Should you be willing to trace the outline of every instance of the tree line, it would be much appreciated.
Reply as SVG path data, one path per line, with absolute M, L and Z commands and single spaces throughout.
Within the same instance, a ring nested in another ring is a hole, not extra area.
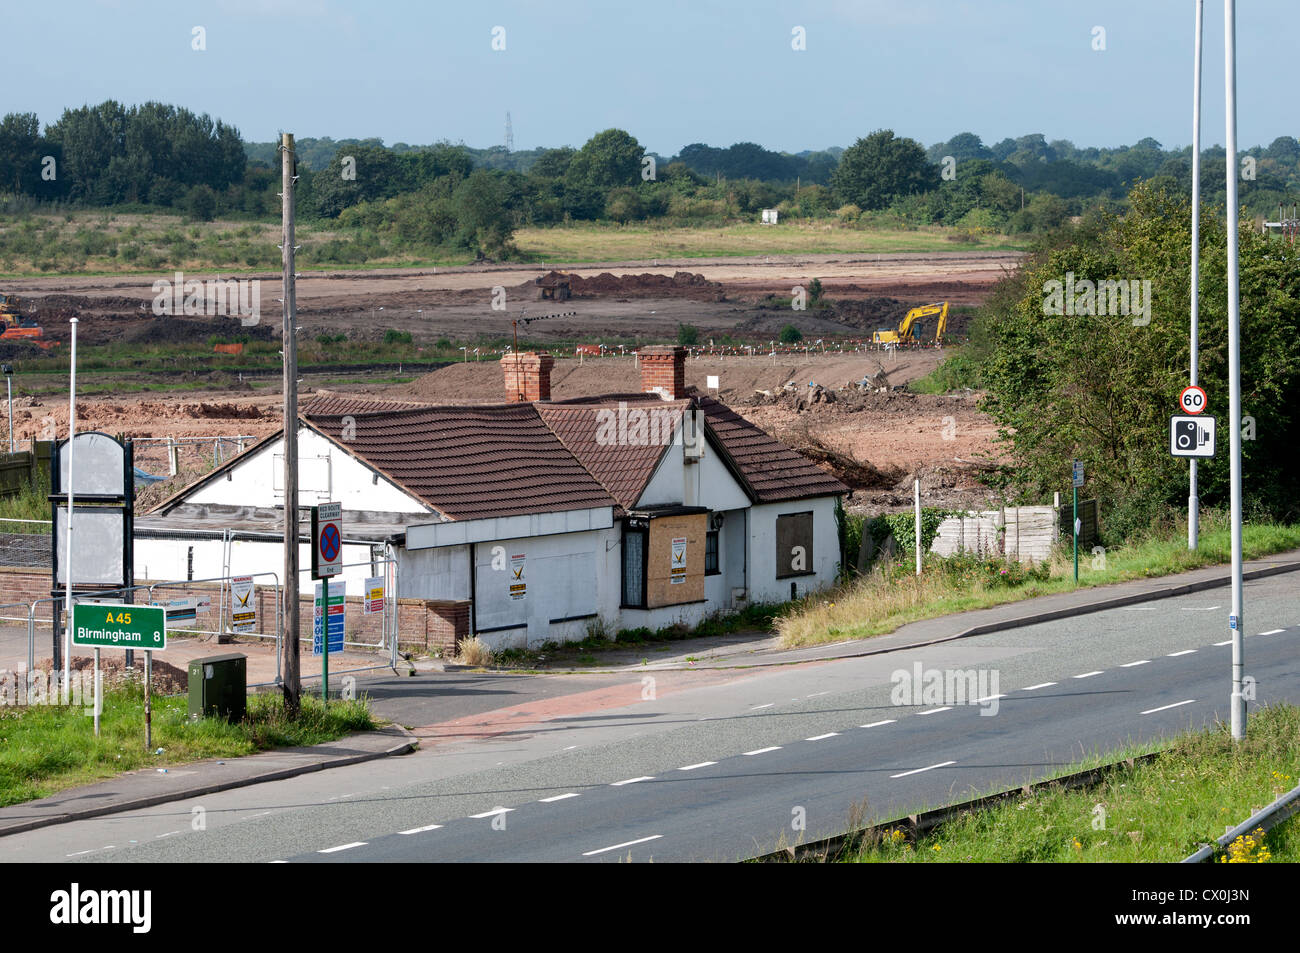
M 594 221 L 681 224 L 753 221 L 761 208 L 776 208 L 783 218 L 832 218 L 849 227 L 947 225 L 973 233 L 1045 233 L 1093 210 L 1126 205 L 1128 190 L 1139 181 L 1157 181 L 1172 189 L 1190 190 L 1190 150 L 1167 150 L 1149 137 L 1130 147 L 1088 148 L 1034 134 L 987 145 L 969 131 L 927 148 L 886 128 L 857 139 L 851 146 L 792 155 L 745 142 L 722 148 L 694 142 L 668 158 L 649 152 L 628 131 L 608 128 L 580 146 L 511 152 L 449 144 L 385 146 L 380 140 L 301 139 L 297 144 L 299 216 L 330 222 L 349 234 L 324 252 L 337 262 L 364 261 L 377 242 L 462 250 L 497 257 L 513 255 L 512 235 L 520 227 Z M 237 128 L 182 108 L 153 102 L 131 107 L 111 101 L 69 110 L 42 132 L 35 113 L 9 114 L 0 122 L 0 193 L 95 207 L 147 206 L 179 209 L 195 221 L 221 217 L 274 218 L 279 210 L 279 163 L 276 143 L 243 143 Z M 1240 155 L 1242 204 L 1252 215 L 1271 214 L 1300 188 L 1300 143 L 1289 136 Z M 1202 185 L 1206 205 L 1224 201 L 1225 151 L 1208 149 L 1203 156 Z

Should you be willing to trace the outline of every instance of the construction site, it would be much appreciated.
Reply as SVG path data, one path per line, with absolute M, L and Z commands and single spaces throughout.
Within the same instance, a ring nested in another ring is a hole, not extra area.
M 411 335 L 410 366 L 338 368 L 327 374 L 304 373 L 302 395 L 333 392 L 441 404 L 500 400 L 499 358 L 516 334 L 557 357 L 552 379 L 556 400 L 613 392 L 635 372 L 639 344 L 672 342 L 683 324 L 698 332 L 686 366 L 689 386 L 720 399 L 773 435 L 810 455 L 854 490 L 846 505 L 877 510 L 909 505 L 913 476 L 919 474 L 929 502 L 937 506 L 982 506 L 990 501 L 979 475 L 991 465 L 995 427 L 977 408 L 977 395 L 914 394 L 908 385 L 932 372 L 946 355 L 942 344 L 962 341 L 971 310 L 1018 261 L 1017 253 L 881 254 L 858 259 L 830 256 L 631 262 L 576 268 L 501 265 L 439 270 L 375 271 L 304 274 L 296 283 L 301 339 L 340 334 L 351 342 L 378 341 L 391 332 Z M 251 327 L 231 318 L 155 316 L 151 281 L 133 277 L 10 280 L 11 316 L 1 358 L 15 365 L 13 426 L 16 443 L 66 433 L 67 401 L 54 394 L 24 394 L 23 361 L 66 344 L 74 316 L 82 348 L 106 344 L 169 344 L 223 337 L 273 341 L 279 334 L 278 304 Z M 79 426 L 137 439 L 137 466 L 161 481 L 142 490 L 144 506 L 280 427 L 279 375 L 223 374 L 215 359 L 210 367 L 190 366 L 181 377 L 140 370 L 147 395 L 84 396 L 78 403 Z M 262 283 L 263 302 L 279 297 L 278 275 L 248 275 Z M 451 341 L 458 359 L 431 361 L 425 354 Z M 781 331 L 796 328 L 799 340 L 782 344 Z M 820 294 L 795 306 L 811 286 Z M 94 369 L 85 369 L 81 380 L 94 382 Z

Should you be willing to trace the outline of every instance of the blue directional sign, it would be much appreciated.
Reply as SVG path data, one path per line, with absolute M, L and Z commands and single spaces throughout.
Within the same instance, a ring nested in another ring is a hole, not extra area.
M 329 586 L 328 637 L 329 653 L 334 654 L 343 652 L 345 612 L 345 582 L 340 580 L 333 583 Z M 322 586 L 319 582 L 315 588 L 313 636 L 313 655 L 322 655 L 322 624 L 323 620 L 322 601 Z

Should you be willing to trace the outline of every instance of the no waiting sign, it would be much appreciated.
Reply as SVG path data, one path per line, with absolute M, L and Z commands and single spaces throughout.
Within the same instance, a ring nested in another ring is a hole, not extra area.
M 341 503 L 327 503 L 312 507 L 311 515 L 312 537 L 312 579 L 320 579 L 342 574 L 343 558 Z

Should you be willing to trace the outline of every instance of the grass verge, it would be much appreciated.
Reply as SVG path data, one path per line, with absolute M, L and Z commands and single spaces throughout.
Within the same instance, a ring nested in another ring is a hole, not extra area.
M 1260 708 L 1252 714 L 1245 741 L 1234 743 L 1226 725 L 1178 736 L 1170 748 L 1155 759 L 1111 771 L 1097 787 L 1069 790 L 1056 786 L 1045 786 L 982 811 L 965 813 L 913 841 L 900 829 L 885 830 L 842 858 L 854 862 L 1177 862 L 1296 786 L 1300 773 L 1300 707 L 1281 705 Z M 1254 847 L 1245 843 L 1216 857 L 1216 862 L 1300 861 L 1300 818 L 1293 817 L 1266 834 Z
M 1023 573 L 1019 585 L 1007 585 L 1002 579 L 977 572 L 944 572 L 942 557 L 928 556 L 920 577 L 899 566 L 878 569 L 849 583 L 799 602 L 776 620 L 776 630 L 787 648 L 869 637 L 890 632 L 909 622 L 1042 596 L 1137 579 L 1159 577 L 1231 561 L 1230 531 L 1221 514 L 1205 514 L 1197 551 L 1186 549 L 1186 534 L 1176 525 L 1155 531 L 1138 542 L 1107 550 L 1098 557 L 1080 553 L 1078 585 L 1074 583 L 1072 554 L 1060 551 L 1047 567 L 1046 579 Z M 1243 558 L 1252 559 L 1300 547 L 1300 525 L 1262 523 L 1243 526 Z
M 216 719 L 188 721 L 186 697 L 154 698 L 152 718 L 154 750 L 163 749 L 160 754 L 144 751 L 143 687 L 135 683 L 105 689 L 100 737 L 93 735 L 93 719 L 82 706 L 0 706 L 0 806 L 23 802 L 141 768 L 166 766 L 207 759 L 236 757 L 274 748 L 313 745 L 377 727 L 365 699 L 332 702 L 326 710 L 318 699 L 304 693 L 299 719 L 289 720 L 280 695 L 271 693 L 249 696 L 246 720 L 234 724 Z

